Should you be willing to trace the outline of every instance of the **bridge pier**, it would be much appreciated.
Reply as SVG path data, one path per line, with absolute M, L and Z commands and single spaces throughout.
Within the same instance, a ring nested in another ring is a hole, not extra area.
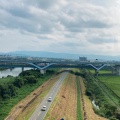
M 97 69 L 95 69 L 95 75 L 98 76 L 99 70 Z
M 22 73 L 24 71 L 24 67 L 22 67 Z
M 14 70 L 12 69 L 14 68 L 10 68 L 10 71 Z
M 24 67 L 22 67 L 22 73 L 24 71 Z
M 116 74 L 120 76 L 120 65 L 116 65 L 115 68 L 115 70 Z
M 99 70 L 100 70 L 107 65 L 105 64 L 100 65 L 102 66 L 97 67 L 92 64 L 88 64 L 91 66 L 95 69 L 95 75 L 98 76 Z
M 112 67 L 111 72 L 113 75 L 117 73 L 116 72 L 115 68 L 113 69 Z
M 46 72 L 46 70 L 42 70 L 41 68 L 40 72 L 41 74 L 45 74 Z

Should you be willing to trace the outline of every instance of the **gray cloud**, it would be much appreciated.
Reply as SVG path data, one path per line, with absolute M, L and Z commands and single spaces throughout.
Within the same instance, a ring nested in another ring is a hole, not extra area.
M 47 33 L 51 31 L 53 24 L 53 22 L 49 19 L 45 17 L 46 18 L 41 19 L 42 17 L 42 15 L 38 17 L 34 16 L 36 15 L 30 14 L 29 12 L 25 12 L 24 13 L 25 9 L 16 8 L 18 9 L 13 8 L 12 9 L 5 11 L 4 10 L 0 11 L 2 15 L 3 13 L 4 15 L 5 16 L 1 17 L 0 22 L 1 26 L 3 26 L 9 29 L 19 29 L 21 31 L 27 31 L 33 33 Z
M 34 16 L 30 13 L 28 8 L 24 7 L 23 8 L 17 7 L 13 7 L 15 8 L 11 8 L 8 10 L 6 10 L 14 16 L 25 18 L 29 19 L 33 17 Z
M 73 42 L 66 42 L 62 44 L 65 46 L 72 47 L 78 47 L 79 46 L 80 47 L 84 45 Z
M 41 8 L 46 9 L 52 7 L 56 2 L 56 0 L 38 0 L 37 3 L 37 5 Z
M 82 32 L 83 30 L 89 28 L 87 29 L 92 28 L 92 29 L 95 28 L 100 28 L 100 29 L 104 28 L 108 28 L 111 26 L 106 23 L 99 21 L 95 20 L 83 21 L 82 20 L 80 21 L 73 22 L 67 23 L 68 22 L 63 23 L 67 30 L 73 32 Z
M 57 1 L 55 0 L 10 0 L 12 1 L 4 0 L 0 0 L 0 37 L 1 35 L 0 41 L 4 40 L 11 44 L 11 48 L 4 43 L 6 50 L 16 50 L 24 48 L 24 49 L 28 50 L 33 48 L 29 46 L 36 46 L 33 50 L 54 51 L 65 51 L 67 52 L 72 51 L 75 53 L 81 51 L 90 52 L 97 51 L 98 46 L 107 52 L 108 47 L 103 46 L 103 44 L 109 46 L 113 50 L 111 45 L 116 44 L 119 46 L 119 39 L 120 39 L 119 35 L 120 27 L 119 16 L 120 14 L 119 9 L 120 5 L 113 0 L 103 0 L 99 1 L 95 0 L 68 0 L 70 1 L 64 0 Z M 29 45 L 27 46 L 28 40 L 22 48 L 24 41 L 21 42 L 21 39 L 26 39 L 26 37 L 29 41 Z M 1 51 L 4 51 L 4 47 L 1 45 Z M 16 35 L 16 41 L 13 37 L 13 35 Z M 16 43 L 17 47 L 14 45 L 11 43 Z M 73 49 L 74 46 L 78 49 Z M 96 43 L 96 49 L 94 47 Z
M 100 1 L 94 0 L 89 0 L 89 2 L 91 2 L 93 4 L 100 6 L 110 6 L 115 4 L 115 1 L 111 0 L 98 0 Z
M 103 37 L 99 38 L 95 37 L 97 38 L 92 38 L 87 41 L 93 44 L 103 44 L 110 43 L 114 43 L 114 44 L 118 42 L 117 40 L 110 38 L 103 38 L 105 37 L 101 38 Z
M 57 13 L 56 11 L 53 13 L 49 13 L 49 11 L 43 10 L 42 12 L 41 8 L 45 7 L 44 8 L 52 6 L 53 8 L 50 9 L 54 9 L 53 4 L 57 4 L 58 3 L 54 1 L 56 0 L 48 1 L 50 0 L 43 0 L 39 1 L 37 0 L 34 2 L 33 1 L 21 2 L 24 3 L 19 6 L 17 3 L 14 4 L 18 6 L 15 6 L 11 5 L 7 7 L 3 6 L 3 14 L 6 14 L 6 17 L 2 19 L 0 20 L 2 25 L 7 27 L 7 28 L 11 27 L 10 28 L 22 29 L 25 30 L 29 32 L 43 33 L 47 33 L 52 32 L 53 29 L 56 29 L 55 23 L 57 23 L 57 21 L 60 21 L 61 25 L 63 25 L 66 29 L 67 31 L 74 32 L 81 32 L 84 30 L 82 29 L 91 28 L 103 28 L 110 27 L 110 25 L 104 21 L 100 20 L 99 18 L 95 19 L 91 15 L 90 11 L 84 12 L 83 10 L 79 10 L 78 13 L 76 13 L 77 11 L 73 9 L 69 8 L 69 5 L 67 5 L 68 9 L 67 10 L 64 6 L 62 11 L 62 9 L 61 9 L 60 13 Z M 41 5 L 38 9 L 38 6 L 35 11 L 39 13 L 32 12 L 32 8 L 36 8 L 35 7 L 36 4 Z M 87 19 L 82 18 L 85 14 L 87 17 Z M 31 7 L 31 3 L 34 3 L 33 5 L 35 6 Z M 7 18 L 9 15 L 9 20 L 7 20 Z M 60 7 L 62 8 L 62 6 Z M 21 16 L 21 20 L 20 18 Z M 5 19 L 6 18 L 6 21 Z M 27 20 L 24 20 L 25 19 Z

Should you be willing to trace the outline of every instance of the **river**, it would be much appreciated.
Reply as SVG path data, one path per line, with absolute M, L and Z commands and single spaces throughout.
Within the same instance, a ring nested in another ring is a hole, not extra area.
M 15 69 L 11 69 L 1 70 L 0 73 L 0 78 L 5 77 L 7 77 L 9 75 L 13 76 L 17 76 L 22 72 L 22 68 L 13 68 Z M 32 69 L 33 68 L 24 68 L 24 72 L 26 70 Z

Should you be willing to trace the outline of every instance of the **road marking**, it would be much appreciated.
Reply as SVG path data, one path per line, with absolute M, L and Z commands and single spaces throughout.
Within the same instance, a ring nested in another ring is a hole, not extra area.
M 57 80 L 57 82 L 54 86 L 46 97 L 44 98 L 47 98 L 43 100 L 41 105 L 43 106 L 43 103 L 47 108 L 45 114 L 41 112 L 41 117 L 39 112 L 38 114 L 39 111 L 37 112 L 39 117 L 37 117 L 41 119 L 44 118 L 48 111 L 52 103 L 53 102 L 49 103 L 47 102 L 49 101 L 47 101 L 50 94 L 53 100 L 51 101 L 53 101 L 60 88 L 60 87 L 62 84 L 63 80 L 62 79 L 66 79 L 65 78 L 66 74 L 62 74 L 65 75 L 63 78 L 63 75 L 61 79 L 60 78 L 58 82 Z M 38 119 L 33 119 L 36 120 Z M 32 118 L 31 120 L 33 120 Z M 29 120 L 30 120 L 30 119 L 29 118 Z
M 40 111 L 38 114 L 38 117 L 41 113 Z

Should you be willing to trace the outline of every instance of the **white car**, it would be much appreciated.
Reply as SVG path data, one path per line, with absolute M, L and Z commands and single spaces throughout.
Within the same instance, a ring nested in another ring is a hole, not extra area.
M 41 110 L 42 111 L 46 111 L 46 106 L 43 106 Z
M 49 97 L 48 100 L 48 102 L 51 102 L 52 101 L 52 97 Z

